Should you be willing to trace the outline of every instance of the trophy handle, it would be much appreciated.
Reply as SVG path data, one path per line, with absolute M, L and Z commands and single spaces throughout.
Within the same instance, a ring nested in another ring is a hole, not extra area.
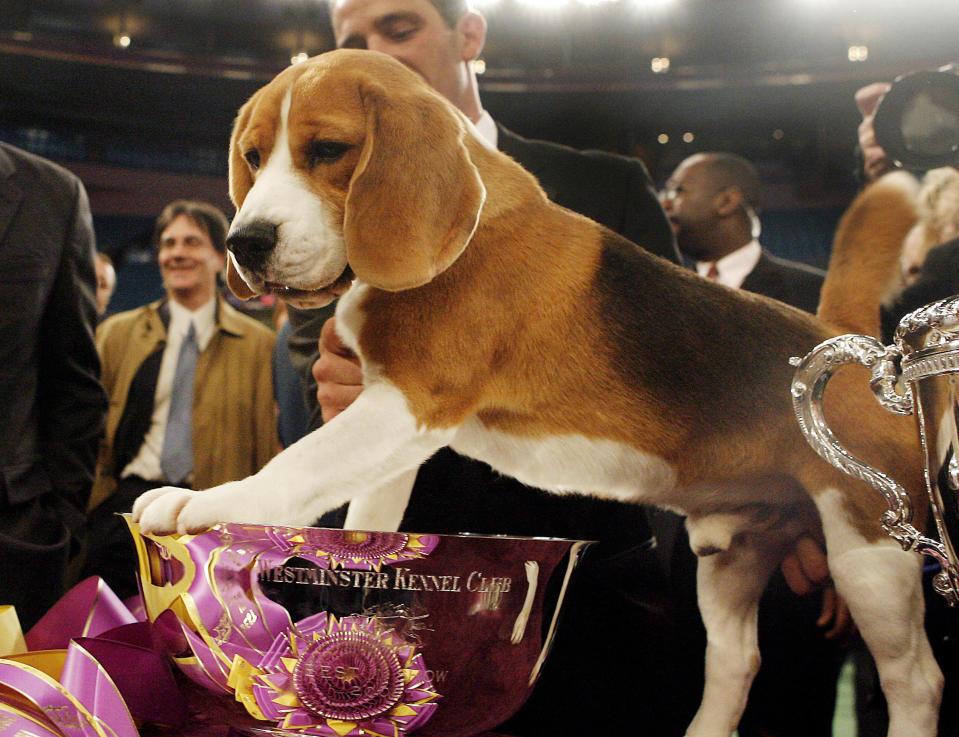
M 865 335 L 844 335 L 824 341 L 802 359 L 792 358 L 791 364 L 798 367 L 792 382 L 793 405 L 801 428 L 808 442 L 821 457 L 840 470 L 871 485 L 883 494 L 889 509 L 882 514 L 881 525 L 904 549 L 931 556 L 939 561 L 945 571 L 953 569 L 942 544 L 921 534 L 913 525 L 913 507 L 902 486 L 892 478 L 859 460 L 842 447 L 826 423 L 823 411 L 823 396 L 828 382 L 837 369 L 848 364 L 860 364 L 872 370 L 870 386 L 882 406 L 896 414 L 906 415 L 914 413 L 915 403 L 910 384 L 898 382 L 901 353 L 895 346 L 884 347 L 879 341 Z

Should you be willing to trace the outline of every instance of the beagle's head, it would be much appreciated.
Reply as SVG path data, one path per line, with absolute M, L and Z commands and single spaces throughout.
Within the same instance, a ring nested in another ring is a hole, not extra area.
M 471 135 L 465 118 L 412 71 L 386 55 L 370 51 L 337 50 L 286 69 L 243 105 L 235 122 L 230 145 L 230 196 L 238 209 L 226 242 L 230 252 L 227 281 L 240 298 L 271 291 L 300 307 L 320 307 L 346 291 L 355 277 L 376 288 L 395 291 L 423 285 L 454 263 L 475 231 L 486 192 L 467 150 L 465 137 Z

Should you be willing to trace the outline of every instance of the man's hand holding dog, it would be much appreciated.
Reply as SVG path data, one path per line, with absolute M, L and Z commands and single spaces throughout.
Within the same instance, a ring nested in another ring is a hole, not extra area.
M 832 585 L 826 556 L 821 545 L 811 537 L 807 536 L 798 539 L 795 546 L 786 556 L 780 566 L 787 584 L 793 592 L 800 596 L 808 594 L 819 588 L 823 589 L 822 611 L 816 625 L 825 630 L 824 636 L 828 639 L 847 638 L 855 632 L 855 625 L 845 602 Z
M 363 390 L 363 380 L 359 359 L 342 341 L 335 329 L 335 318 L 331 317 L 323 326 L 318 344 L 320 354 L 318 360 L 312 365 L 312 373 L 317 383 L 317 399 L 322 412 L 323 422 L 328 422 L 353 403 Z

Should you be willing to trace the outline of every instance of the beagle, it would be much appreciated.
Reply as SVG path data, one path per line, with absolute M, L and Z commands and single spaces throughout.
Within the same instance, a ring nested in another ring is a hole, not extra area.
M 822 297 L 846 323 L 836 327 L 772 300 L 724 288 L 657 258 L 593 222 L 549 202 L 533 176 L 477 139 L 465 118 L 414 73 L 386 55 L 341 49 L 287 69 L 253 96 L 239 111 L 230 145 L 230 192 L 238 209 L 229 237 L 231 286 L 242 296 L 273 291 L 299 307 L 321 306 L 338 297 L 337 330 L 361 359 L 365 389 L 340 416 L 282 452 L 254 476 L 200 492 L 165 487 L 145 493 L 135 504 L 133 515 L 147 532 L 194 531 L 222 521 L 302 525 L 351 499 L 382 499 L 445 444 L 537 488 L 664 506 L 685 514 L 698 565 L 699 602 L 708 634 L 705 692 L 688 736 L 728 736 L 738 724 L 759 659 L 756 631 L 757 604 L 768 577 L 799 534 L 824 535 L 832 575 L 878 663 L 895 737 L 935 735 L 942 679 L 924 634 L 918 555 L 903 551 L 881 531 L 881 495 L 823 462 L 805 442 L 791 407 L 791 357 L 804 355 L 827 337 L 877 322 L 881 274 L 894 271 L 897 254 L 887 256 L 874 275 L 861 263 L 834 266 Z M 851 451 L 907 484 L 920 520 L 926 508 L 915 420 L 893 416 L 879 406 L 858 370 L 838 373 L 826 408 L 832 426 Z M 878 192 L 880 214 L 909 209 L 902 193 L 889 184 Z M 397 525 L 405 498 L 391 507 Z

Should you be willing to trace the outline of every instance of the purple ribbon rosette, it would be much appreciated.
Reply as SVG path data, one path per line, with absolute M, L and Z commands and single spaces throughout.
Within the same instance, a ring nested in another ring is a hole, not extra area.
M 198 535 L 146 536 L 127 518 L 139 554 L 141 586 L 146 612 L 176 665 L 192 681 L 244 708 L 224 711 L 238 733 L 247 730 L 331 737 L 373 737 L 412 734 L 463 737 L 488 731 L 508 718 L 527 699 L 548 651 L 567 584 L 585 543 L 567 540 L 489 536 L 398 533 L 233 524 L 220 524 Z
M 277 639 L 255 667 L 237 661 L 233 681 L 238 698 L 253 716 L 276 723 L 280 728 L 325 737 L 369 737 L 413 732 L 430 718 L 437 706 L 438 693 L 434 690 L 421 653 L 390 631 L 382 629 L 374 618 L 362 617 L 337 618 L 322 612 L 300 622 L 289 632 Z
M 4 606 L 0 632 L 0 734 L 48 737 L 138 737 L 137 722 L 147 721 L 172 726 L 186 722 L 186 706 L 175 684 L 165 653 L 154 646 L 149 624 L 139 621 L 100 578 L 93 577 L 76 584 L 23 638 L 14 612 Z

